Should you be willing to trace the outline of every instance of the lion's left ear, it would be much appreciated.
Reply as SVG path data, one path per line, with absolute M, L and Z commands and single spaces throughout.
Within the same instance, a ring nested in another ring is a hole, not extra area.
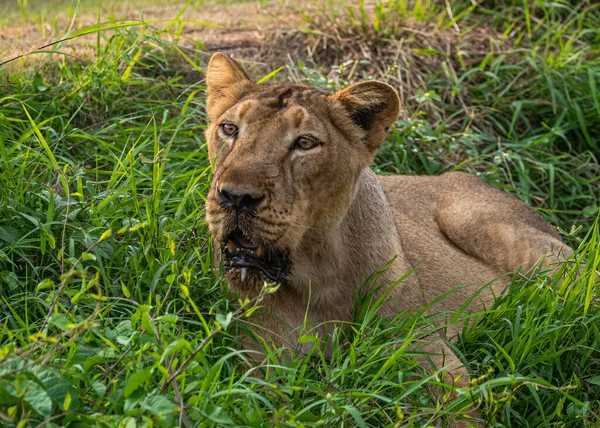
M 376 81 L 366 81 L 354 84 L 333 94 L 332 98 L 338 100 L 349 114 L 352 121 L 366 132 L 366 142 L 370 150 L 375 151 L 384 140 L 387 131 L 389 127 L 398 117 L 400 109 L 400 100 L 395 89 L 388 84 Z
M 241 95 L 250 88 L 255 85 L 236 62 L 225 54 L 218 52 L 213 55 L 209 62 L 206 74 L 207 90 L 207 102 L 206 109 L 211 121 L 215 120 L 228 108 L 235 104 Z

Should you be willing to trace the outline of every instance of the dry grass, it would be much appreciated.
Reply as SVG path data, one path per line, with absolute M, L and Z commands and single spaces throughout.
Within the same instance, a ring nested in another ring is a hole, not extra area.
M 169 4 L 152 4 L 143 8 L 134 7 L 140 2 L 127 2 L 102 8 L 92 12 L 87 9 L 75 13 L 63 10 L 48 21 L 41 12 L 30 12 L 28 16 L 17 15 L 19 19 L 0 21 L 0 60 L 8 61 L 16 57 L 36 51 L 41 47 L 55 42 L 99 23 L 113 21 L 117 15 L 119 22 L 134 22 L 143 20 L 158 28 L 166 27 L 174 17 L 181 13 L 181 20 L 168 28 L 165 37 L 176 41 L 184 48 L 207 51 L 223 51 L 242 61 L 257 65 L 262 70 L 281 62 L 280 58 L 289 51 L 286 45 L 274 45 L 273 40 L 274 35 L 288 31 L 286 27 L 295 27 L 302 17 L 290 9 L 274 5 L 262 7 L 256 2 L 231 4 L 224 7 L 216 2 L 199 5 L 190 4 L 186 9 L 186 2 L 175 1 Z M 75 55 L 83 59 L 97 54 L 97 34 L 93 33 L 51 46 L 66 55 Z M 40 55 L 20 60 L 19 68 L 27 68 L 39 63 L 39 59 L 48 48 L 43 48 Z M 106 44 L 106 37 L 99 43 Z
M 373 30 L 359 31 L 354 27 L 347 25 L 348 17 L 343 13 L 331 18 L 332 11 L 316 1 L 308 11 L 295 4 L 283 6 L 278 2 L 271 2 L 262 7 L 256 1 L 225 6 L 217 4 L 189 6 L 182 15 L 182 19 L 187 21 L 184 28 L 172 29 L 182 46 L 192 49 L 197 48 L 199 43 L 209 51 L 222 51 L 256 69 L 257 74 L 285 65 L 295 65 L 297 57 L 308 60 L 326 71 L 336 64 L 346 64 L 352 71 L 345 79 L 352 80 L 368 75 L 384 79 L 396 84 L 404 98 L 412 96 L 417 88 L 423 87 L 425 78 L 434 70 L 439 69 L 443 60 L 450 57 L 453 67 L 463 61 L 467 66 L 479 62 L 487 53 L 491 43 L 497 51 L 509 48 L 499 35 L 488 29 L 477 28 L 460 36 L 454 29 L 441 30 L 432 23 L 423 23 L 410 20 L 392 37 L 383 38 Z M 59 13 L 50 21 L 45 21 L 42 13 L 32 13 L 24 18 L 13 10 L 12 15 L 22 17 L 13 24 L 5 21 L 0 33 L 0 58 L 5 61 L 61 39 L 69 34 L 118 16 L 120 20 L 133 22 L 142 18 L 147 21 L 156 21 L 156 27 L 164 26 L 185 7 L 185 2 L 176 1 L 166 5 L 162 2 L 141 8 L 139 2 L 113 3 L 94 13 L 87 8 L 75 15 L 65 11 Z M 62 44 L 59 51 L 83 57 L 96 54 L 96 33 Z M 31 64 L 37 61 L 33 58 L 28 58 Z M 329 77 L 336 79 L 335 72 Z M 310 15 L 310 20 L 303 19 Z

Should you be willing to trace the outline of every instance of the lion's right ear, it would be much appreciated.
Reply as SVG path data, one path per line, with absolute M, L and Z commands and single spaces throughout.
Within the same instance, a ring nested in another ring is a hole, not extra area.
M 351 121 L 365 132 L 367 147 L 374 152 L 384 140 L 388 127 L 397 120 L 400 109 L 400 100 L 395 89 L 386 83 L 375 81 L 365 81 L 353 84 L 344 89 L 340 90 L 330 97 L 340 102 L 348 114 Z
M 208 93 L 206 109 L 210 120 L 215 120 L 228 108 L 235 104 L 242 94 L 254 85 L 239 65 L 233 60 L 225 54 L 218 52 L 213 55 L 209 62 L 206 74 L 207 90 Z

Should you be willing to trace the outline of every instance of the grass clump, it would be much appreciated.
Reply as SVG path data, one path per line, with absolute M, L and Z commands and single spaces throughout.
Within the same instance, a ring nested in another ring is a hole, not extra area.
M 600 319 L 597 293 L 600 256 L 598 225 L 597 220 L 577 255 L 578 265 L 562 269 L 556 277 L 539 276 L 514 282 L 486 313 L 483 321 L 463 330 L 461 344 L 474 372 L 481 374 L 483 380 L 505 378 L 508 382 L 506 386 L 495 390 L 487 407 L 491 422 L 497 422 L 507 426 L 551 426 L 560 422 L 568 426 L 597 426 L 600 421 L 600 385 L 598 352 Z M 513 383 L 514 376 L 522 376 L 545 380 L 546 384 L 531 384 L 527 381 Z
M 433 328 L 432 317 L 403 313 L 390 320 L 375 317 L 378 302 L 358 307 L 355 323 L 334 332 L 331 358 L 317 351 L 313 359 L 299 355 L 285 361 L 283 349 L 267 349 L 264 364 L 254 368 L 247 353 L 238 349 L 239 335 L 247 333 L 255 302 L 241 304 L 226 293 L 221 274 L 212 267 L 212 245 L 204 218 L 204 200 L 211 173 L 203 140 L 205 122 L 203 83 L 190 69 L 202 70 L 201 52 L 184 50 L 162 32 L 143 24 L 101 32 L 89 58 L 52 55 L 36 71 L 24 70 L 0 90 L 0 419 L 5 425 L 166 426 L 420 426 L 444 422 L 475 404 L 492 424 L 508 426 L 596 426 L 600 410 L 599 297 L 598 162 L 582 138 L 565 150 L 565 138 L 531 119 L 525 127 L 519 114 L 510 136 L 500 128 L 512 110 L 495 110 L 481 122 L 464 114 L 481 108 L 476 98 L 462 96 L 467 108 L 456 108 L 457 98 L 441 90 L 457 83 L 442 73 L 433 72 L 405 98 L 407 109 L 379 153 L 374 166 L 381 173 L 436 174 L 459 168 L 476 174 L 533 205 L 546 218 L 571 233 L 566 239 L 579 248 L 575 261 L 562 267 L 555 277 L 541 272 L 530 279 L 518 278 L 476 322 L 466 325 L 455 346 L 476 381 L 453 396 L 439 373 L 425 374 L 418 366 L 409 345 L 420 343 Z M 288 69 L 288 77 L 332 89 L 359 77 L 349 66 L 339 65 L 329 77 L 302 64 Z M 495 79 L 482 77 L 462 78 L 460 88 L 489 96 L 500 89 Z M 514 67 L 526 67 L 530 46 L 515 56 Z M 470 10 L 454 22 L 480 19 L 484 9 Z M 560 129 L 578 130 L 574 116 L 565 115 Z M 531 9 L 530 19 L 544 19 L 539 10 Z M 422 21 L 438 22 L 426 10 Z M 318 340 L 308 330 L 302 340 Z M 539 36 L 531 26 L 531 40 Z
M 600 126 L 597 46 L 600 39 L 600 6 L 594 1 L 566 2 L 523 2 L 516 0 L 504 2 L 452 2 L 446 7 L 440 2 L 398 0 L 390 2 L 345 2 L 340 5 L 322 8 L 320 13 L 306 16 L 306 33 L 310 42 L 312 58 L 319 63 L 347 63 L 355 80 L 369 75 L 386 79 L 399 88 L 403 99 L 411 108 L 416 104 L 412 98 L 421 91 L 426 93 L 432 90 L 439 96 L 429 113 L 428 119 L 438 125 L 461 127 L 476 126 L 484 133 L 510 140 L 519 140 L 550 134 L 552 144 L 558 144 L 565 150 L 592 150 L 597 153 Z

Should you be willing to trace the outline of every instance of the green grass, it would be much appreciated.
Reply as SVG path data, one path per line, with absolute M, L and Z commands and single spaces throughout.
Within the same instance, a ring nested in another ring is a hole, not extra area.
M 305 16 L 306 30 L 311 40 L 313 56 L 321 61 L 358 62 L 358 73 L 352 64 L 355 79 L 367 75 L 389 79 L 400 89 L 410 107 L 416 105 L 410 99 L 417 91 L 436 92 L 438 101 L 430 106 L 428 119 L 436 125 L 458 129 L 477 127 L 481 133 L 504 140 L 556 145 L 566 150 L 599 152 L 600 106 L 599 80 L 600 4 L 592 0 L 547 2 L 531 1 L 526 8 L 521 0 L 485 1 L 476 7 L 470 2 L 452 1 L 452 16 L 442 2 L 395 0 L 386 3 L 374 2 L 338 2 L 323 8 L 314 16 Z
M 333 356 L 298 357 L 282 364 L 282 349 L 267 349 L 267 358 L 259 370 L 236 345 L 252 321 L 252 304 L 240 306 L 227 292 L 221 274 L 211 267 L 211 242 L 204 219 L 204 199 L 211 174 L 204 141 L 205 118 L 201 52 L 180 50 L 159 31 L 146 25 L 101 31 L 95 57 L 83 61 L 69 55 L 53 55 L 41 68 L 20 70 L 0 92 L 0 425 L 44 426 L 173 426 L 188 421 L 191 426 L 421 426 L 445 420 L 475 403 L 495 426 L 598 426 L 600 422 L 600 310 L 599 304 L 600 234 L 598 222 L 600 167 L 581 124 L 585 124 L 594 144 L 597 95 L 589 86 L 600 73 L 598 59 L 583 60 L 594 48 L 594 36 L 582 45 L 566 46 L 551 25 L 536 27 L 534 18 L 565 23 L 562 32 L 598 19 L 595 7 L 578 1 L 574 18 L 565 8 L 531 9 L 526 16 L 520 3 L 506 10 L 523 36 L 511 58 L 491 51 L 483 66 L 459 68 L 456 81 L 438 68 L 422 75 L 423 86 L 407 91 L 405 112 L 378 155 L 374 167 L 382 173 L 433 174 L 459 169 L 474 173 L 532 205 L 550 221 L 570 233 L 563 238 L 578 248 L 577 261 L 564 266 L 558 276 L 539 275 L 517 279 L 476 322 L 465 326 L 455 346 L 476 381 L 456 396 L 431 394 L 436 389 L 449 389 L 438 374 L 419 371 L 410 343 L 418 344 L 433 327 L 432 317 L 405 313 L 392 320 L 376 318 L 377 304 L 358 306 L 355 324 L 333 334 Z M 298 64 L 279 76 L 330 88 L 346 84 L 346 75 L 330 80 L 319 70 Z M 496 25 L 485 9 L 466 10 L 457 24 L 479 20 Z M 467 109 L 446 88 L 457 88 Z M 424 14 L 437 22 L 443 8 Z M 557 69 L 548 61 L 561 56 Z M 542 96 L 549 104 L 530 103 Z M 467 120 L 473 110 L 480 122 Z

